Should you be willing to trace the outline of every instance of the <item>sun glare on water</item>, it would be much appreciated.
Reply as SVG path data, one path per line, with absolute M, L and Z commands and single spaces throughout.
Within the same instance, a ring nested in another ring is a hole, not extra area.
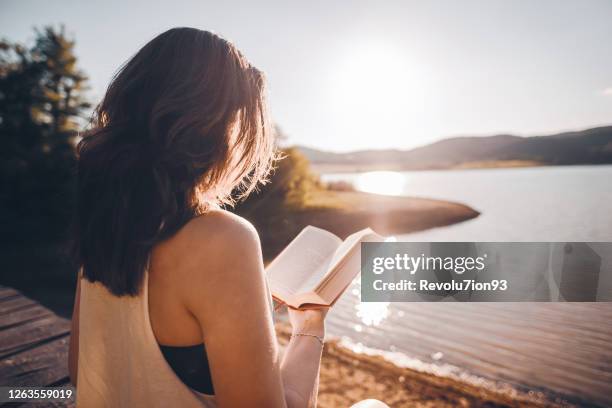
M 387 195 L 400 195 L 404 192 L 405 182 L 405 178 L 403 174 L 397 172 L 387 171 L 375 171 L 360 174 L 355 181 L 355 187 L 357 190 L 371 193 Z
M 356 314 L 363 324 L 370 326 L 377 326 L 381 324 L 389 315 L 389 302 L 377 302 L 373 303 L 367 302 L 361 302 L 354 307 L 357 309 Z M 362 331 L 357 329 L 356 329 L 356 331 Z

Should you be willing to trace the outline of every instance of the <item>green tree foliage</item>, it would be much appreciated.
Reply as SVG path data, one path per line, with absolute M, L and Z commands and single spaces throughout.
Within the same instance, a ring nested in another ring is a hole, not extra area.
M 71 213 L 71 194 L 75 160 L 74 144 L 79 124 L 90 106 L 85 97 L 87 77 L 77 68 L 73 40 L 67 37 L 63 28 L 46 27 L 36 33 L 34 44 L 30 47 L 4 40 L 0 41 L 0 198 L 2 205 L 0 220 L 3 226 L 3 241 L 11 243 L 61 240 L 65 236 Z
M 237 206 L 237 212 L 256 216 L 266 216 L 266 214 L 298 210 L 306 208 L 312 194 L 321 189 L 321 183 L 317 175 L 311 172 L 308 160 L 297 148 L 287 148 L 280 151 L 282 159 L 278 161 L 275 169 L 270 178 L 270 182 Z
M 311 172 L 308 161 L 304 155 L 295 148 L 286 148 L 281 151 L 283 159 L 278 162 L 275 170 L 270 177 L 270 182 L 264 186 L 257 192 L 250 195 L 245 201 L 238 204 L 234 211 L 246 218 L 254 224 L 260 235 L 265 258 L 270 259 L 280 251 L 287 244 L 289 239 L 294 237 L 304 225 L 304 219 L 312 219 L 307 215 L 311 209 L 311 198 L 323 188 L 317 175 Z
M 31 51 L 34 62 L 42 65 L 40 83 L 40 88 L 43 105 L 35 113 L 39 122 L 48 124 L 50 133 L 60 139 L 69 140 L 73 138 L 79 125 L 78 118 L 83 117 L 84 112 L 91 106 L 85 97 L 83 92 L 86 88 L 87 76 L 76 67 L 77 59 L 74 53 L 75 42 L 67 37 L 63 26 L 58 31 L 51 27 L 46 27 L 41 31 L 37 31 L 37 37 L 35 46 Z
M 301 209 L 307 206 L 312 194 L 321 188 L 321 184 L 318 176 L 311 172 L 309 163 L 305 156 L 296 148 L 289 148 L 284 150 L 285 159 L 280 161 L 279 165 L 274 178 L 274 183 L 277 183 L 284 196 L 284 204 L 290 208 Z

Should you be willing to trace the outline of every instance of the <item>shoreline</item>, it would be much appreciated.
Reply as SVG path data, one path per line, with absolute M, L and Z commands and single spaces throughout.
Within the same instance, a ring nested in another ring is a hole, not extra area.
M 264 217 L 249 218 L 249 214 L 241 214 L 251 221 L 259 232 L 266 261 L 271 261 L 307 224 L 328 230 L 343 239 L 354 232 L 369 227 L 381 235 L 405 234 L 453 224 L 476 218 L 480 213 L 467 205 L 449 201 L 401 196 L 389 196 L 353 191 L 338 191 L 322 190 L 312 194 L 308 199 L 308 205 L 303 208 L 269 214 Z
M 531 407 L 535 408 L 552 407 L 570 407 L 574 405 L 562 401 L 553 401 L 541 392 L 522 392 L 510 387 L 498 388 L 484 380 L 480 385 L 459 379 L 400 366 L 380 355 L 356 352 L 345 346 L 337 338 L 326 341 L 321 364 L 318 406 L 322 408 L 347 407 L 359 401 L 370 398 L 378 399 L 393 407 L 411 407 L 415 408 L 432 407 Z M 291 331 L 287 323 L 280 321 L 276 323 L 277 335 L 282 348 L 288 343 Z
M 476 162 L 460 163 L 455 165 L 424 167 L 412 167 L 375 164 L 362 166 L 326 163 L 318 163 L 311 164 L 311 168 L 320 175 L 335 174 L 360 173 L 384 171 L 395 172 L 416 172 L 439 171 L 468 170 L 484 170 L 534 168 L 567 167 L 611 166 L 611 163 L 588 163 L 566 164 L 551 164 L 534 161 L 512 161 L 498 162 L 493 161 L 489 162 Z

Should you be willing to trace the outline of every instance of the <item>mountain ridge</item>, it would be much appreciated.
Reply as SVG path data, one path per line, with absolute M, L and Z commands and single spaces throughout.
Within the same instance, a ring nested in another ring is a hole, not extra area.
M 503 167 L 519 165 L 564 165 L 587 164 L 612 164 L 612 126 L 602 126 L 578 131 L 565 132 L 540 136 L 519 136 L 508 134 L 501 134 L 489 136 L 460 136 L 448 138 L 408 150 L 394 149 L 373 149 L 342 153 L 329 152 L 305 146 L 296 146 L 315 167 L 337 167 L 339 171 L 344 167 L 363 169 L 416 170 L 421 169 L 440 169 L 462 167 Z

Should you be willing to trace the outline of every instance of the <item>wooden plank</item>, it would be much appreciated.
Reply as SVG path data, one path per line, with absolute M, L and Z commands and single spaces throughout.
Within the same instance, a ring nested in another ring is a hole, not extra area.
M 0 408 L 18 408 L 16 407 L 25 408 L 74 408 L 76 405 L 74 398 L 72 401 L 52 401 L 40 402 L 16 403 L 12 402 L 10 403 L 0 404 Z
M 51 311 L 34 301 L 27 298 L 14 289 L 0 286 L 0 377 L 4 386 L 60 386 L 67 385 L 69 381 L 67 363 L 70 324 L 69 320 L 58 317 Z M 70 401 L 62 401 L 0 404 L 0 406 L 41 407 L 75 407 L 74 399 Z
M 32 321 L 22 325 L 13 327 L 3 331 L 0 340 L 0 358 L 8 357 L 19 352 L 62 336 L 68 334 L 70 330 L 70 323 L 68 320 L 53 316 Z
M 26 408 L 72 408 L 76 406 L 75 402 L 74 401 L 64 402 L 59 401 L 45 402 L 33 403 L 29 403 L 26 405 L 22 405 L 22 407 Z
M 51 311 L 39 305 L 34 306 L 29 308 L 18 310 L 14 312 L 4 315 L 0 315 L 0 331 L 9 329 L 11 327 L 23 325 L 30 322 L 30 321 L 39 319 L 45 317 L 49 317 L 55 315 Z
M 27 350 L 11 356 L 0 361 L 0 375 L 4 386 L 47 386 L 68 383 L 68 354 L 69 334 L 63 337 Z
M 21 309 L 33 306 L 39 304 L 34 301 L 28 298 L 21 296 L 11 297 L 0 303 L 0 315 L 4 315 Z
M 20 295 L 20 292 L 12 288 L 8 287 L 0 286 L 0 300 L 4 299 L 8 297 Z
M 74 401 L 70 402 L 61 402 L 57 401 L 59 402 L 40 403 L 39 405 L 34 404 L 32 405 L 28 405 L 28 408 L 71 408 L 76 406 L 75 402 Z

